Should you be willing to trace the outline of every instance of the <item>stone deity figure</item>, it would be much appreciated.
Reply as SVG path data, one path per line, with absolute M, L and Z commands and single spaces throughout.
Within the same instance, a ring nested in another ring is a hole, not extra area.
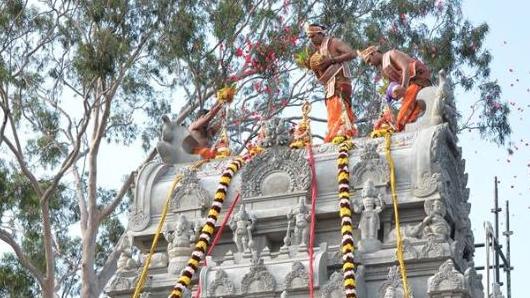
M 392 286 L 388 286 L 385 291 L 384 294 L 383 298 L 397 298 L 396 291 L 396 289 Z
M 168 254 L 169 258 L 172 259 L 183 254 L 187 253 L 194 241 L 194 233 L 192 227 L 184 215 L 180 215 L 178 219 L 174 232 L 169 232 L 170 227 L 166 225 L 166 230 L 163 234 L 168 242 L 168 248 L 167 246 Z
M 311 24 L 305 28 L 306 34 L 311 41 L 314 51 L 309 60 L 310 67 L 320 83 L 324 85 L 327 113 L 327 120 L 328 132 L 325 138 L 325 142 L 331 142 L 336 137 L 351 137 L 356 136 L 357 132 L 354 126 L 355 116 L 352 109 L 351 100 L 352 87 L 351 86 L 351 74 L 348 66 L 348 62 L 357 56 L 350 46 L 340 39 L 328 35 L 325 27 L 318 24 Z M 348 126 L 347 131 L 342 130 L 345 135 L 339 135 L 339 130 L 344 126 Z M 341 119 L 344 111 L 347 115 L 347 119 Z M 345 120 L 350 123 L 345 123 Z
M 297 206 L 291 210 L 287 216 L 289 221 L 294 220 L 294 230 L 292 244 L 295 245 L 303 245 L 307 246 L 308 242 L 310 223 L 311 214 L 304 203 L 303 197 L 299 202 Z
M 449 238 L 451 231 L 451 229 L 444 217 L 446 214 L 446 209 L 444 204 L 441 200 L 437 199 L 430 202 L 428 201 L 425 202 L 426 210 L 427 215 L 421 223 L 412 228 L 410 235 L 419 238 L 428 238 L 433 237 L 445 240 Z
M 251 239 L 251 232 L 254 227 L 254 220 L 245 209 L 245 204 L 241 204 L 240 209 L 231 219 L 229 225 L 233 232 L 233 239 L 236 245 L 238 252 L 242 253 L 249 249 L 249 242 Z
M 359 228 L 361 232 L 361 240 L 359 244 L 360 250 L 373 250 L 368 247 L 369 246 L 376 249 L 372 244 L 379 246 L 380 242 L 377 237 L 378 232 L 380 228 L 380 220 L 379 215 L 385 206 L 380 194 L 377 191 L 372 180 L 368 179 L 364 184 L 362 192 L 362 196 L 361 200 L 354 203 L 353 205 L 354 211 L 361 214 L 361 218 L 359 224 Z M 360 249 L 364 247 L 366 249 Z
M 118 273 L 135 270 L 138 266 L 137 262 L 132 258 L 132 247 L 130 238 L 128 235 L 124 235 L 121 242 L 118 246 L 118 248 L 121 252 L 120 256 L 117 262 L 117 271 Z

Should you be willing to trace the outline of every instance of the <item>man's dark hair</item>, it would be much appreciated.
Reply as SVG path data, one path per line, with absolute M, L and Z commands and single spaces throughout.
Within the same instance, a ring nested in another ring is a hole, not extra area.
M 326 30 L 328 29 L 324 26 L 320 24 L 314 23 L 313 23 L 308 26 L 317 27 L 318 27 L 322 29 L 322 30 Z

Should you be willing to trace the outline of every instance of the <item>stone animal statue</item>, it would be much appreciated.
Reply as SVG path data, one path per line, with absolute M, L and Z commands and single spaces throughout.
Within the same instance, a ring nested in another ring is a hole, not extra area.
M 171 121 L 167 115 L 164 115 L 162 118 L 163 123 L 162 126 L 162 133 L 161 140 L 157 144 L 157 150 L 160 157 L 163 162 L 167 164 L 174 164 L 188 162 L 197 160 L 199 156 L 192 155 L 185 152 L 182 147 L 182 140 L 189 134 L 186 128 L 178 124 L 174 121 Z

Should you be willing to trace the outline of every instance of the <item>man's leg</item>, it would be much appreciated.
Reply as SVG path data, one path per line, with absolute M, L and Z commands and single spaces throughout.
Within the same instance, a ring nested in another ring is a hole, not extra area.
M 346 109 L 347 115 L 349 119 L 351 127 L 352 128 L 345 132 L 347 136 L 352 137 L 358 135 L 354 125 L 355 119 L 351 106 L 348 102 L 342 102 L 343 100 L 338 96 L 334 96 L 326 100 L 326 103 L 328 118 L 327 124 L 328 128 L 328 133 L 323 141 L 327 142 L 331 142 L 337 135 L 341 127 L 342 123 L 342 117 L 343 105 Z
M 406 91 L 404 96 L 402 100 L 402 104 L 397 117 L 397 127 L 398 131 L 402 131 L 407 123 L 415 122 L 417 118 L 421 111 L 421 106 L 417 105 L 416 98 L 418 93 L 422 87 L 418 85 L 414 84 L 410 84 Z

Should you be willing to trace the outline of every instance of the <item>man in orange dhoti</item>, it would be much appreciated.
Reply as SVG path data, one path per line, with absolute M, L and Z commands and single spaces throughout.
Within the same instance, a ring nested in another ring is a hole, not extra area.
M 328 132 L 325 138 L 325 142 L 330 142 L 336 137 L 345 134 L 344 137 L 352 137 L 358 135 L 354 124 L 355 120 L 355 116 L 352 109 L 351 102 L 352 89 L 351 82 L 351 76 L 347 62 L 351 60 L 357 56 L 355 52 L 344 42 L 340 39 L 328 36 L 324 26 L 316 24 L 312 24 L 306 27 L 306 33 L 316 50 L 310 58 L 310 65 L 317 78 L 325 86 L 325 100 L 327 111 Z M 348 117 L 348 123 L 343 123 L 345 117 L 341 117 L 344 109 Z
M 390 81 L 400 84 L 393 92 L 396 99 L 402 98 L 402 104 L 398 114 L 396 126 L 398 131 L 403 130 L 406 124 L 414 122 L 422 111 L 421 107 L 417 104 L 416 99 L 418 92 L 424 87 L 431 85 L 431 72 L 421 61 L 414 59 L 402 52 L 394 49 L 384 53 L 380 52 L 376 46 L 371 46 L 366 49 L 358 53 L 367 64 L 377 67 L 380 71 L 382 76 Z

